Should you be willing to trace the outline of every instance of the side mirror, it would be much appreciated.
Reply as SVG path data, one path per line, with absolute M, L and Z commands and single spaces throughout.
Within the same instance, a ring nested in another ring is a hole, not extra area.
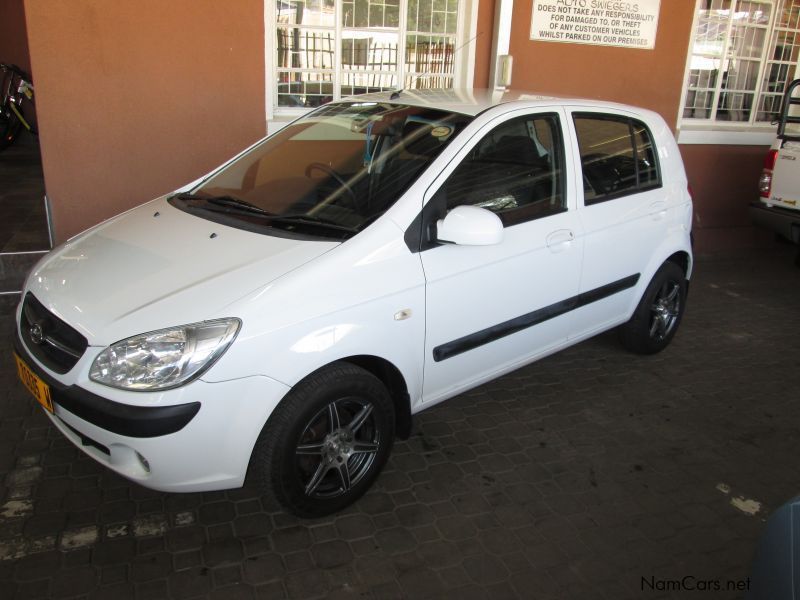
M 437 221 L 437 240 L 462 245 L 492 245 L 500 243 L 503 238 L 503 224 L 499 217 L 494 213 L 486 209 L 475 206 L 463 205 L 454 208 L 442 219 Z

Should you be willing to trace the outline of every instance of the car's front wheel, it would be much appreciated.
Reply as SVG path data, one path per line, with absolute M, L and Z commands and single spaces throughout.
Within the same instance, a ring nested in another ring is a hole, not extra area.
M 317 371 L 299 383 L 276 408 L 259 436 L 250 461 L 249 480 L 264 493 L 272 495 L 288 511 L 303 517 L 319 517 L 338 511 L 352 503 L 366 492 L 388 459 L 394 436 L 394 404 L 382 382 L 366 370 L 347 362 L 338 362 Z
M 657 271 L 644 293 L 631 319 L 619 328 L 620 340 L 625 347 L 634 352 L 644 354 L 654 354 L 664 349 L 674 336 L 681 322 L 685 308 L 687 285 L 685 273 L 678 265 L 672 262 L 666 262 Z

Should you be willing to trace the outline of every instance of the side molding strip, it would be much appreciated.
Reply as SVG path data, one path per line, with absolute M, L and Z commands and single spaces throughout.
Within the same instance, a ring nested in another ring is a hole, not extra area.
M 433 349 L 433 357 L 435 362 L 439 362 L 541 323 L 635 286 L 640 278 L 640 274 L 635 274 L 542 308 L 441 345 Z

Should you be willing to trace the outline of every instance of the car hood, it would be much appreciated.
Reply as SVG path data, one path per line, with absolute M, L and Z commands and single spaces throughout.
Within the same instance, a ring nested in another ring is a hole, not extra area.
M 218 224 L 184 212 L 159 199 L 118 216 L 71 240 L 44 257 L 28 278 L 27 288 L 52 312 L 84 334 L 92 345 L 107 345 L 129 336 L 165 327 L 236 315 L 227 313 L 236 300 L 336 247 L 340 242 L 298 240 L 249 232 Z

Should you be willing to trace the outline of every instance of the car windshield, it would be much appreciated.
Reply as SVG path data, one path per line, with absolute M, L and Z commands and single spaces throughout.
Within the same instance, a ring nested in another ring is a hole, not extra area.
M 190 192 L 173 196 L 169 201 L 180 209 L 214 221 L 253 231 L 301 237 L 345 239 L 362 230 L 390 207 L 470 120 L 469 116 L 429 108 L 376 102 L 332 103 L 289 125 L 228 165 Z

